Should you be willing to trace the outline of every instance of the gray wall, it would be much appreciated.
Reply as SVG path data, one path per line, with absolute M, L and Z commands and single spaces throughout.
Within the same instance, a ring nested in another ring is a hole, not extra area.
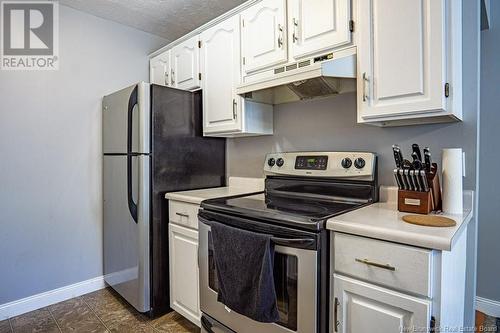
M 479 205 L 478 250 L 478 282 L 477 295 L 482 297 L 500 302 L 500 262 L 496 256 L 500 253 L 500 225 L 498 215 L 498 204 L 500 200 L 500 192 L 497 186 L 500 182 L 496 176 L 496 167 L 500 162 L 498 142 L 500 138 L 498 134 L 500 121 L 500 110 L 498 100 L 500 93 L 500 1 L 491 1 L 491 12 L 490 29 L 481 33 L 481 112 L 480 125 L 481 131 L 480 138 L 481 142 L 480 157 Z
M 101 96 L 140 80 L 148 80 L 148 53 L 164 45 L 163 39 L 62 6 L 60 10 L 60 70 L 51 72 L 15 72 L 1 71 L 0 76 L 0 206 L 0 304 L 102 275 L 101 135 L 101 119 L 100 112 Z
M 429 146 L 434 154 L 434 160 L 441 161 L 441 149 L 451 147 L 462 147 L 466 153 L 466 177 L 463 184 L 466 189 L 476 189 L 476 153 L 479 82 L 479 1 L 464 1 L 463 39 L 464 37 L 463 58 L 464 95 L 463 99 L 464 121 L 460 123 L 389 128 L 379 128 L 356 124 L 356 99 L 354 94 L 341 95 L 330 98 L 277 106 L 274 113 L 275 136 L 232 139 L 228 141 L 228 168 L 230 176 L 262 176 L 264 157 L 267 152 L 313 150 L 361 150 L 374 151 L 380 155 L 379 174 L 381 184 L 394 184 L 391 172 L 394 166 L 391 150 L 392 144 L 398 143 L 407 153 L 412 143 L 418 143 L 423 146 Z M 467 305 L 466 322 L 469 327 L 473 321 L 473 304 L 475 293 L 475 253 L 476 223 L 472 222 L 469 229 L 469 242 L 467 288 Z

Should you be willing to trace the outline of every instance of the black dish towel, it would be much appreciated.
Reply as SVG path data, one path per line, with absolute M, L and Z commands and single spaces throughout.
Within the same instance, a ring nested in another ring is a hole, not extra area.
M 233 228 L 219 223 L 211 222 L 211 232 L 214 249 L 214 257 L 219 285 L 218 300 L 232 310 L 256 321 L 267 323 L 277 322 L 279 318 L 273 272 L 273 263 L 274 251 L 270 235 L 256 233 L 240 229 Z

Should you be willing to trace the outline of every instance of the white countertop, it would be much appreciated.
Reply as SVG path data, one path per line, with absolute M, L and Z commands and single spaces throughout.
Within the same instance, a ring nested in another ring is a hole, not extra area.
M 456 221 L 457 225 L 453 227 L 434 227 L 420 226 L 407 223 L 402 220 L 402 217 L 411 213 L 402 213 L 397 210 L 397 202 L 393 199 L 398 196 L 393 194 L 394 188 L 384 188 L 380 191 L 388 191 L 385 193 L 381 193 L 381 202 L 346 213 L 328 220 L 327 225 L 328 229 L 335 231 L 405 244 L 431 249 L 451 251 L 452 247 L 467 224 L 472 219 L 473 213 L 473 193 L 470 191 L 464 191 L 464 210 L 463 214 L 442 214 L 442 216 L 448 217 Z
M 224 187 L 210 188 L 206 189 L 174 192 L 167 193 L 165 196 L 166 199 L 179 201 L 196 204 L 200 205 L 202 201 L 208 199 L 234 196 L 263 191 L 264 189 L 264 179 L 256 178 L 230 177 L 228 186 Z

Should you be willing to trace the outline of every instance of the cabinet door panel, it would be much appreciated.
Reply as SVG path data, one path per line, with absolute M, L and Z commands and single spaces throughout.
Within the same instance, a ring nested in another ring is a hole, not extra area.
M 235 87 L 240 83 L 240 45 L 239 16 L 236 15 L 201 33 L 202 44 L 201 55 L 201 69 L 204 76 L 202 81 L 203 95 L 204 133 L 213 132 L 236 131 L 241 129 L 241 119 L 240 115 L 241 107 L 240 102 L 235 93 Z
M 444 86 L 446 74 L 445 59 L 445 9 L 443 0 L 386 0 L 382 1 L 370 0 L 359 0 L 358 71 L 358 102 L 361 121 L 388 116 L 400 115 L 443 109 L 445 105 Z
M 169 86 L 170 84 L 170 50 L 150 60 L 150 82 L 154 84 Z
M 170 286 L 171 307 L 193 322 L 199 325 L 200 315 L 201 315 L 199 301 L 199 282 L 198 259 L 198 232 L 194 230 L 189 229 L 170 223 L 169 228 Z
M 399 333 L 403 331 L 413 332 L 422 331 L 429 327 L 431 318 L 431 301 L 399 293 L 373 285 L 339 275 L 335 275 L 334 280 L 334 307 L 336 302 L 337 315 L 333 321 L 333 325 L 337 324 L 338 332 L 347 333 Z
M 287 61 L 286 30 L 286 0 L 264 0 L 249 8 L 241 14 L 242 30 L 241 36 L 242 40 L 242 51 L 245 61 L 243 65 L 243 69 L 246 74 L 250 73 L 254 71 L 270 67 Z
M 171 49 L 172 69 L 172 80 L 176 88 L 188 90 L 195 89 L 200 86 L 199 77 L 199 48 L 198 44 L 199 40 L 199 36 L 195 36 Z
M 289 34 L 291 49 L 291 56 L 296 59 L 315 54 L 324 51 L 333 49 L 351 43 L 351 33 L 349 29 L 349 22 L 351 18 L 351 4 L 350 0 L 289 0 Z

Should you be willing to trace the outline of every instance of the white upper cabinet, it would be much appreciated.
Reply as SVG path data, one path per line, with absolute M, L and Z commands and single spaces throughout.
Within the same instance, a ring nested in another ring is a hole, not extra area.
M 203 74 L 202 86 L 203 94 L 204 133 L 216 132 L 233 131 L 241 129 L 241 101 L 235 93 L 235 87 L 240 81 L 240 33 L 239 16 L 236 15 L 202 32 L 201 35 L 202 46 L 200 60 L 201 58 L 201 70 Z
M 330 50 L 350 44 L 351 40 L 350 22 L 351 18 L 351 0 L 288 0 L 288 21 L 290 53 L 290 58 L 297 60 L 321 52 Z M 392 11 L 393 14 L 398 11 Z
M 358 121 L 364 123 L 373 123 L 377 125 L 406 124 L 443 121 L 461 118 L 461 7 L 460 1 L 434 0 L 415 1 L 411 0 L 359 0 L 358 41 Z
M 199 56 L 200 45 L 199 42 L 199 35 L 197 35 L 175 46 L 171 50 L 171 82 L 173 87 L 186 90 L 192 90 L 200 87 L 200 83 Z
M 166 86 L 170 86 L 170 52 L 169 50 L 155 57 L 150 60 L 150 82 L 154 84 L 162 85 Z
M 243 69 L 244 75 L 249 73 L 287 62 L 287 56 L 286 0 L 264 0 L 251 7 L 241 13 L 241 42 L 243 61 Z

